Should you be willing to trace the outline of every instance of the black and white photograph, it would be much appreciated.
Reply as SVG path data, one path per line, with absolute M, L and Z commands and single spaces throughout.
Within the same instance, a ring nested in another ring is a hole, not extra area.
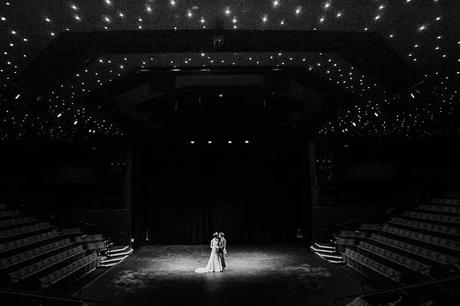
M 0 306 L 184 306 L 441 306 L 460 305 L 460 0 L 1 0 L 0 5 Z

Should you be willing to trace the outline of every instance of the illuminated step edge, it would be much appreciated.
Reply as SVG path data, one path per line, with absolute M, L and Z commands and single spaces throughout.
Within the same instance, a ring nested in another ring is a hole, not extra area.
M 331 263 L 338 264 L 346 263 L 345 262 L 342 256 L 338 254 L 335 250 L 335 248 L 333 249 L 326 249 L 318 248 L 316 244 L 313 245 L 309 248 L 317 255 L 323 259 Z
M 126 247 L 121 247 L 114 249 L 112 249 L 107 252 L 107 256 L 103 259 L 101 261 L 101 265 L 100 263 L 99 267 L 110 267 L 118 264 L 124 260 L 128 257 L 133 253 L 133 249 L 128 246 L 124 246 Z
M 101 265 L 100 263 L 99 267 L 109 267 L 114 266 L 118 264 L 130 256 L 128 255 L 124 255 L 126 256 L 110 259 L 101 260 Z
M 334 250 L 336 249 L 335 246 L 331 246 L 323 244 L 318 243 L 314 243 L 314 246 L 321 249 L 321 248 L 325 249 L 329 249 Z
M 330 253 L 331 254 L 336 253 L 336 250 L 335 249 L 331 250 L 333 249 L 326 249 L 318 248 L 314 246 L 310 246 L 310 249 L 316 252 L 326 253 Z
M 129 246 L 125 246 L 125 247 L 109 249 L 107 252 L 108 255 L 122 255 L 120 254 L 128 252 L 132 251 Z

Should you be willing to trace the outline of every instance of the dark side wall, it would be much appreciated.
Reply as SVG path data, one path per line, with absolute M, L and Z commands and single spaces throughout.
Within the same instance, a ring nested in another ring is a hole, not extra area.
M 130 237 L 130 211 L 126 201 L 127 157 L 125 144 L 97 142 L 99 144 L 89 143 L 10 143 L 2 144 L 0 166 L 0 193 L 3 198 L 11 198 L 13 204 L 22 204 L 32 212 L 37 211 L 59 216 L 64 220 L 63 224 L 75 225 L 77 221 L 82 221 L 105 227 L 108 235 L 110 230 L 127 233 Z
M 332 139 L 317 143 L 316 158 L 318 162 L 316 194 L 317 198 L 312 208 L 312 223 L 313 231 L 317 237 L 323 231 L 352 220 L 379 214 L 390 208 L 410 203 L 415 199 L 423 200 L 450 190 L 460 190 L 460 151 L 459 140 L 455 138 L 437 139 L 378 139 L 342 140 Z

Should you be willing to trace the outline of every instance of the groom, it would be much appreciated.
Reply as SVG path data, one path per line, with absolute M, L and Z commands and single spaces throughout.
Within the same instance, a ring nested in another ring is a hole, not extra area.
M 225 259 L 225 255 L 227 254 L 226 247 L 226 240 L 223 232 L 220 232 L 219 235 L 219 244 L 218 255 L 221 262 L 223 271 L 225 271 L 226 266 Z

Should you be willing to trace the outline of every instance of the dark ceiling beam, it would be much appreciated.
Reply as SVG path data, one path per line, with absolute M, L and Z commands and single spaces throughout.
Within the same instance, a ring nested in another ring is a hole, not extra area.
M 420 79 L 407 63 L 395 52 L 379 34 L 364 32 L 285 31 L 227 30 L 159 30 L 157 31 L 114 31 L 92 32 L 63 32 L 47 46 L 44 50 L 16 79 L 15 83 L 39 95 L 64 82 L 68 79 L 80 68 L 87 65 L 96 58 L 105 54 L 168 53 L 231 52 L 332 52 L 343 57 L 363 72 L 381 82 L 392 90 L 401 91 L 417 83 Z
M 108 116 L 115 116 L 118 122 L 128 123 L 123 117 L 114 101 L 115 97 L 127 92 L 145 83 L 160 82 L 164 79 L 187 75 L 194 75 L 198 76 L 205 75 L 258 75 L 266 77 L 271 76 L 278 78 L 290 79 L 307 88 L 311 88 L 314 90 L 323 94 L 343 96 L 344 100 L 354 101 L 359 98 L 344 90 L 344 89 L 329 81 L 321 78 L 304 68 L 298 68 L 288 67 L 276 68 L 269 66 L 242 66 L 238 67 L 230 66 L 219 66 L 210 68 L 194 67 L 188 67 L 180 69 L 164 68 L 153 68 L 141 69 L 123 76 L 83 97 L 79 100 L 79 104 L 83 104 L 90 108 L 94 108 Z M 181 89 L 165 89 L 162 95 L 156 98 L 140 104 L 149 104 L 171 96 L 176 92 L 181 92 Z

